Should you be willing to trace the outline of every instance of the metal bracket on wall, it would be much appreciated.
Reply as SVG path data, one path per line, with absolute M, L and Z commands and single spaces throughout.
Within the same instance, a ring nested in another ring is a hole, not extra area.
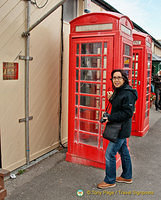
M 27 60 L 32 61 L 33 59 L 33 57 L 28 57 L 20 55 L 19 54 L 19 59 L 22 60 Z
M 33 119 L 33 116 L 28 116 L 30 117 L 26 118 L 19 119 L 19 123 L 28 121 Z
M 24 37 L 29 37 L 30 35 L 30 33 L 23 32 L 21 36 Z

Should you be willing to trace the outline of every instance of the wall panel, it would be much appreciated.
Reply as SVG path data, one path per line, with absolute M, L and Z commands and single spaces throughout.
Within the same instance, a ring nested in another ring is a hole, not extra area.
M 0 75 L 0 90 L 1 94 L 0 107 L 0 131 L 1 141 L 2 167 L 6 169 L 13 170 L 25 164 L 26 163 L 25 136 L 25 123 L 19 123 L 19 119 L 24 118 L 25 116 L 25 62 L 18 59 L 18 55 L 25 55 L 25 39 L 20 36 L 25 31 L 26 25 L 26 2 L 14 0 L 12 1 L 1 1 L 0 6 Z M 61 8 L 59 8 L 37 27 L 31 32 L 30 46 L 31 50 L 30 54 L 34 59 L 30 64 L 29 68 L 30 72 L 29 100 L 30 116 L 33 116 L 33 120 L 30 121 L 30 155 L 32 160 L 56 148 L 59 144 L 59 106 L 60 60 L 60 44 L 61 12 Z M 3 62 L 19 62 L 19 80 L 3 80 Z M 37 9 L 35 6 L 31 5 L 31 25 L 55 5 L 58 1 L 52 0 L 42 9 Z
M 61 43 L 60 39 L 61 23 L 61 8 L 58 8 L 56 11 L 37 27 L 32 31 L 31 40 L 31 54 L 34 58 L 30 65 L 30 115 L 34 116 L 30 126 L 30 134 L 31 160 L 32 160 L 39 156 L 52 150 L 59 145 L 59 115 L 60 75 L 60 52 Z

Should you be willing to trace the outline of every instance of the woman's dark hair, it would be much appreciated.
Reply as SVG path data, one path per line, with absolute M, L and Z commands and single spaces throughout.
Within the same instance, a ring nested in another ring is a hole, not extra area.
M 113 74 L 116 72 L 120 72 L 122 76 L 124 81 L 125 81 L 125 83 L 129 85 L 129 82 L 126 71 L 121 69 L 116 69 L 112 71 L 111 74 L 111 81 L 113 78 Z

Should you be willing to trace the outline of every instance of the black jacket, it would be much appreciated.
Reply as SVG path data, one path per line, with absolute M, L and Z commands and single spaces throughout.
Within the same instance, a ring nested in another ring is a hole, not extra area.
M 112 96 L 109 101 L 111 102 L 112 106 L 111 114 L 109 115 L 108 120 L 112 122 L 122 122 L 122 126 L 121 131 L 119 135 L 119 138 L 127 138 L 131 135 L 132 118 L 135 107 L 135 103 L 137 99 L 137 91 L 127 84 L 125 84 L 119 88 L 116 88 Z
M 155 85 L 155 89 L 161 89 L 161 76 L 155 75 L 154 74 L 153 81 Z

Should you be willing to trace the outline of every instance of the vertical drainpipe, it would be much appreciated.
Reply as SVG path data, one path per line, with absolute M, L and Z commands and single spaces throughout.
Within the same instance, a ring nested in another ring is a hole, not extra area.
M 29 144 L 29 55 L 30 39 L 30 34 L 27 34 L 26 39 L 26 52 L 25 69 L 25 120 L 26 118 L 25 123 L 25 128 L 26 144 L 26 163 L 28 166 L 30 161 Z M 31 4 L 30 0 L 28 0 L 27 3 L 27 31 L 29 30 L 30 26 L 30 8 Z
M 61 125 L 62 121 L 62 89 L 63 73 L 63 55 L 64 49 L 63 44 L 64 46 L 63 42 L 64 44 L 63 35 L 63 25 L 64 21 L 63 23 L 64 19 L 63 13 L 64 11 L 64 7 L 62 4 L 61 19 L 61 61 L 60 76 L 60 103 L 59 110 L 60 108 L 59 113 L 59 142 L 62 147 L 64 148 L 66 147 L 62 144 L 61 137 L 61 131 L 62 123 Z

